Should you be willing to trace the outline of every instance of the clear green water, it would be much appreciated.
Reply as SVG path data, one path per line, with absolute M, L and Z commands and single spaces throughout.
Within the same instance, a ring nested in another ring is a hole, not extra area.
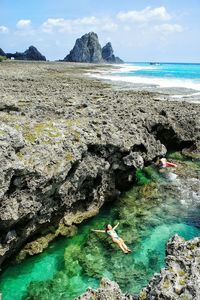
M 103 208 L 99 215 L 81 225 L 78 230 L 78 234 L 71 238 L 63 238 L 51 243 L 48 249 L 40 255 L 28 258 L 20 264 L 8 267 L 2 274 L 0 278 L 0 290 L 3 295 L 3 300 L 18 300 L 23 299 L 36 300 L 70 300 L 83 293 L 88 286 L 96 288 L 101 277 L 104 276 L 117 281 L 123 290 L 132 293 L 138 293 L 141 288 L 146 285 L 151 276 L 164 266 L 165 246 L 167 240 L 176 233 L 187 239 L 200 235 L 200 161 L 187 161 L 179 160 L 178 177 L 175 181 L 169 181 L 169 175 L 160 175 L 153 167 L 148 167 L 142 172 L 138 171 L 138 185 L 122 196 L 118 202 Z M 125 256 L 111 241 L 105 234 L 91 232 L 92 228 L 99 229 L 103 228 L 107 222 L 113 224 L 119 221 L 118 234 L 123 237 L 125 241 L 134 252 Z

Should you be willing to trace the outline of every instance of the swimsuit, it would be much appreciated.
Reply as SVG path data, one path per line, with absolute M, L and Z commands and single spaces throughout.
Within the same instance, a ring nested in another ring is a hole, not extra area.
M 162 168 L 171 167 L 176 167 L 176 164 L 174 164 L 169 162 L 165 162 L 167 163 L 163 163 L 158 167 Z
M 111 236 L 113 239 L 117 239 L 118 241 L 119 237 L 115 230 L 112 229 L 112 230 L 107 231 L 107 234 Z

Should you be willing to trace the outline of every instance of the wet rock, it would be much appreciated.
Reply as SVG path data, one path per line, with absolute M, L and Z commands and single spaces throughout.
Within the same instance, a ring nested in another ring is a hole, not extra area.
M 122 293 L 118 284 L 114 282 L 107 279 L 103 278 L 100 283 L 100 285 L 99 289 L 95 290 L 88 288 L 87 292 L 81 296 L 75 299 L 78 300 L 91 300 L 95 299 L 104 300 L 136 300 L 139 298 L 130 295 L 126 295 Z
M 182 238 L 176 235 L 168 242 L 166 250 L 167 257 L 166 258 L 166 268 L 161 270 L 161 274 L 156 274 L 153 278 L 149 283 L 147 287 L 142 290 L 140 294 L 140 299 L 150 300 L 153 299 L 167 299 L 176 300 L 181 299 L 196 300 L 200 299 L 200 283 L 199 279 L 200 265 L 200 238 L 196 238 L 190 241 L 186 241 Z
M 101 281 L 99 289 L 95 290 L 89 288 L 86 293 L 75 299 L 78 300 L 89 300 L 93 299 L 112 300 L 151 300 L 159 299 L 166 300 L 200 300 L 200 283 L 199 279 L 200 265 L 200 238 L 196 238 L 190 241 L 186 241 L 177 235 L 176 235 L 168 242 L 166 250 L 167 255 L 166 260 L 166 267 L 156 274 L 154 276 L 147 286 L 140 292 L 138 296 L 123 294 L 120 289 L 117 283 L 104 278 Z

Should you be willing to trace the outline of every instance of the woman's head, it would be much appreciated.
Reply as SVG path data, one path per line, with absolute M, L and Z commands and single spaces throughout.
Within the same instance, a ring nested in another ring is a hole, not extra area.
M 112 230 L 112 226 L 110 224 L 106 224 L 105 227 L 106 232 L 110 230 Z

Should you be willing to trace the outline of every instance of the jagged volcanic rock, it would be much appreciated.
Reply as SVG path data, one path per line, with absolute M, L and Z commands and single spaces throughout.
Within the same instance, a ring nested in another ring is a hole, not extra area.
M 103 61 L 101 50 L 101 46 L 99 43 L 98 37 L 96 33 L 92 32 L 89 33 L 84 35 L 81 38 L 77 39 L 74 47 L 70 52 L 70 54 L 65 57 L 63 61 L 75 62 L 79 62 L 98 63 L 102 63 Z
M 184 299 L 193 300 L 199 300 L 200 298 L 200 238 L 194 238 L 193 240 L 187 241 L 177 235 L 176 235 L 168 242 L 166 252 L 167 255 L 166 260 L 166 268 L 162 269 L 159 274 L 155 274 L 151 281 L 149 282 L 148 286 L 141 291 L 139 299 L 149 300 L 156 299 L 163 299 L 180 300 Z
M 119 57 L 115 57 L 114 52 L 114 51 L 110 42 L 108 42 L 102 49 L 102 56 L 105 61 L 109 63 L 116 63 L 118 64 L 123 63 L 123 59 L 122 61 Z
M 37 49 L 36 47 L 32 46 L 30 46 L 26 51 L 22 53 L 18 52 L 14 53 L 15 54 L 9 53 L 6 54 L 7 58 L 12 58 L 12 57 L 17 60 L 23 60 L 40 61 L 46 61 L 46 57 L 41 54 Z
M 139 300 L 138 297 L 130 296 L 132 295 L 123 294 L 118 284 L 117 283 L 103 277 L 100 283 L 100 288 L 96 290 L 94 290 L 90 288 L 88 288 L 87 292 L 81 296 L 75 299 L 76 300 L 96 300 L 94 299 L 103 300 Z

